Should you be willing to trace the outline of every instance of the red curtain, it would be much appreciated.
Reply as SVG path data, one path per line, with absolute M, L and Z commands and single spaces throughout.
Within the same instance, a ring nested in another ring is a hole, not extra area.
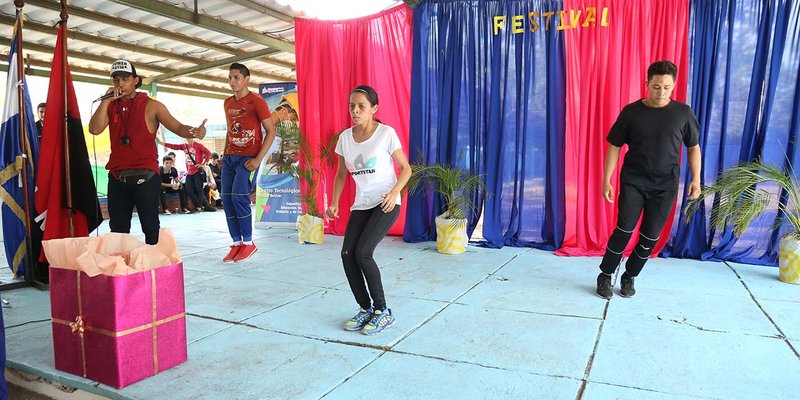
M 665 59 L 673 61 L 679 69 L 673 99 L 686 103 L 688 75 L 688 42 L 689 0 L 598 0 L 594 1 L 564 0 L 564 10 L 585 10 L 589 7 L 597 7 L 597 28 L 570 29 L 565 31 L 565 46 L 567 77 L 565 160 L 566 223 L 563 247 L 556 252 L 560 255 L 602 255 L 616 221 L 617 204 L 606 203 L 601 194 L 605 153 L 608 145 L 605 137 L 623 106 L 647 95 L 645 84 L 647 66 L 654 61 Z M 668 240 L 674 213 L 674 206 L 652 255 L 657 255 Z M 623 149 L 612 184 L 618 190 L 618 176 L 626 148 Z M 608 26 L 601 27 L 603 8 L 607 8 Z M 636 231 L 626 251 L 630 252 L 638 235 Z
M 322 143 L 328 143 L 331 137 L 352 125 L 349 115 L 349 93 L 356 86 L 366 84 L 376 89 L 379 99 L 377 118 L 395 129 L 408 156 L 411 63 L 412 51 L 412 11 L 405 4 L 371 16 L 350 20 L 330 21 L 296 18 L 296 56 L 299 105 L 302 131 L 312 147 L 317 148 Z M 355 192 L 354 182 L 348 178 L 339 204 L 340 218 L 329 221 L 325 233 L 344 234 Z M 319 163 L 324 180 L 320 190 L 325 192 L 327 201 L 331 201 L 336 168 Z M 405 220 L 405 200 L 399 218 L 389 233 L 396 235 L 402 234 Z M 317 200 L 321 210 L 324 200 L 321 193 Z

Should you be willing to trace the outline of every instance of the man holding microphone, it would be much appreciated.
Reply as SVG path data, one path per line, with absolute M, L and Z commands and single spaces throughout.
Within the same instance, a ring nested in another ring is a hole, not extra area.
M 174 118 L 163 104 L 136 90 L 142 83 L 142 78 L 138 76 L 132 63 L 126 60 L 117 60 L 111 65 L 110 74 L 113 85 L 100 100 L 100 104 L 90 119 L 89 130 L 93 135 L 100 135 L 108 126 L 110 134 L 111 154 L 105 169 L 109 170 L 108 199 L 109 225 L 112 232 L 129 233 L 133 208 L 136 206 L 146 244 L 157 244 L 160 225 L 158 217 L 158 206 L 161 189 L 161 180 L 158 174 L 158 155 L 155 140 L 157 130 L 160 124 L 180 136 L 186 138 L 202 138 L 206 135 L 205 120 L 196 128 L 181 123 Z

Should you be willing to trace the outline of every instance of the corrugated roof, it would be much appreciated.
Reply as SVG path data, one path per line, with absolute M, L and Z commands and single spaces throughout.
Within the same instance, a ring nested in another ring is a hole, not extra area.
M 125 58 L 133 62 L 147 83 L 154 79 L 159 83 L 159 91 L 228 95 L 230 90 L 227 84 L 228 65 L 238 58 L 247 64 L 257 82 L 296 81 L 294 53 L 294 12 L 272 1 L 233 0 L 199 0 L 196 14 L 193 1 L 122 1 L 72 0 L 69 4 L 69 59 L 75 80 L 93 82 L 92 78 L 107 81 L 107 69 L 114 59 Z M 53 0 L 26 0 L 23 10 L 26 20 L 23 35 L 26 62 L 35 74 L 48 76 L 57 32 L 56 24 L 60 19 L 60 4 Z M 0 53 L 7 59 L 15 13 L 14 2 L 8 1 L 0 5 Z M 263 40 L 255 41 L 249 34 L 274 41 L 274 46 L 265 45 Z
M 260 82 L 295 81 L 294 17 L 301 14 L 275 0 L 69 0 L 68 4 L 69 60 L 74 80 L 95 83 L 108 84 L 108 66 L 116 59 L 124 58 L 133 62 L 146 85 L 155 80 L 160 91 L 220 98 L 228 96 L 230 91 L 227 81 L 229 63 L 236 61 L 244 62 L 251 71 L 253 88 Z M 29 74 L 48 76 L 55 43 L 61 5 L 57 0 L 25 0 L 23 10 L 25 17 L 23 44 Z M 0 61 L 7 61 L 16 8 L 12 0 L 0 3 Z M 400 0 L 379 0 L 389 6 L 400 4 Z M 417 0 L 403 0 L 413 5 Z

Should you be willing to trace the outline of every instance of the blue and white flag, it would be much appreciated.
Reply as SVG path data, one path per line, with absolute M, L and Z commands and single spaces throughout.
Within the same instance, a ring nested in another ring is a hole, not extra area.
M 27 168 L 27 183 L 29 203 L 32 208 L 35 177 L 35 167 L 38 156 L 38 137 L 27 87 L 24 81 L 19 79 L 18 58 L 21 57 L 16 40 L 20 24 L 18 17 L 14 29 L 9 56 L 5 102 L 0 129 L 0 200 L 2 200 L 2 217 L 3 239 L 8 264 L 16 276 L 25 275 L 24 264 L 27 251 L 25 222 L 30 221 L 25 212 L 25 206 L 22 169 Z M 21 84 L 23 88 L 24 94 L 25 125 L 27 141 L 27 148 L 23 150 L 20 136 L 21 124 L 18 89 Z

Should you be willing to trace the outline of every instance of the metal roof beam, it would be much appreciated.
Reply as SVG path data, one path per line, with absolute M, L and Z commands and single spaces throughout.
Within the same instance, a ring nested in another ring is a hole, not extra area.
M 194 74 L 198 72 L 214 69 L 223 66 L 229 66 L 231 63 L 236 62 L 244 61 L 262 56 L 264 51 L 271 51 L 269 49 L 253 52 L 214 61 L 196 66 L 164 73 L 162 74 L 144 79 L 144 83 L 148 83 L 161 81 L 165 79 Z M 251 72 L 251 75 L 256 76 L 266 76 L 270 79 L 281 81 L 284 81 L 291 78 L 262 72 L 258 74 Z
M 223 100 L 230 96 L 228 95 L 218 94 L 214 93 L 165 87 L 159 86 L 159 91 L 161 92 L 178 94 L 199 97 Z M 76 75 L 72 75 L 73 81 L 97 84 L 107 84 L 107 79 L 103 79 L 99 78 L 80 75 L 74 74 Z M 28 75 L 37 76 L 46 78 L 50 77 L 50 70 L 30 69 Z M 0 72 L 7 72 L 9 66 L 5 65 L 0 65 Z M 149 90 L 149 86 L 142 85 L 141 89 L 145 90 Z
M 222 45 L 166 30 L 149 26 L 124 19 L 84 9 L 69 5 L 67 8 L 69 15 L 76 16 L 103 23 L 112 26 L 121 27 L 135 31 L 145 33 L 194 45 L 203 48 L 213 49 L 219 51 L 231 54 L 240 51 L 233 47 Z M 26 0 L 27 4 L 60 12 L 61 8 L 60 3 L 47 0 Z
M 72 31 L 68 31 L 68 35 L 71 39 L 98 44 L 118 49 L 121 48 L 130 47 L 130 51 L 134 53 L 146 54 L 159 57 L 177 60 L 200 65 L 208 63 L 206 59 L 182 55 L 163 50 L 142 46 L 79 32 Z M 53 27 L 28 21 L 24 24 L 25 29 L 57 35 L 57 27 Z M 255 77 L 279 81 L 294 80 L 295 78 L 272 73 L 254 70 L 250 73 Z M 267 49 L 256 52 L 248 53 L 240 56 L 239 60 L 245 60 L 257 58 L 275 51 L 271 49 Z M 15 19 L 10 17 L 0 15 L 0 25 L 6 25 L 13 26 Z M 181 76 L 200 71 L 214 69 L 214 66 L 207 68 L 199 69 L 186 73 L 181 73 L 171 76 Z M 161 80 L 161 79 L 150 78 L 150 81 Z M 228 66 L 223 63 L 217 67 Z M 225 60 L 234 59 L 232 58 L 226 58 Z M 229 62 L 237 61 L 236 59 Z
M 227 0 L 232 3 L 233 3 L 255 10 L 279 20 L 294 24 L 294 17 L 290 15 L 284 13 L 280 11 L 265 5 L 259 4 L 249 0 Z
M 154 0 L 111 0 L 116 3 L 121 4 L 144 11 L 207 29 L 267 46 L 282 51 L 290 53 L 295 53 L 295 46 L 290 42 L 274 36 L 252 30 L 202 14 L 196 14 L 191 10 L 171 5 L 171 4 Z
M 160 85 L 169 85 L 189 89 L 212 92 L 221 95 L 229 96 L 230 92 L 229 88 L 225 88 L 198 84 L 174 81 L 163 81 L 159 83 L 159 89 L 166 87 Z M 71 72 L 95 77 L 99 81 L 91 83 L 97 83 L 106 86 L 110 83 L 107 75 L 107 71 L 78 66 L 70 65 Z M 49 69 L 52 63 L 46 61 L 27 57 L 24 61 L 26 66 L 30 65 L 38 68 Z M 0 62 L 8 62 L 8 56 L 0 54 Z
M 138 45 L 134 43 L 115 40 L 103 37 L 71 30 L 67 30 L 67 34 L 70 39 L 93 43 L 119 49 L 124 48 L 129 49 L 131 53 L 145 54 L 189 63 L 198 64 L 205 62 L 202 58 L 193 57 L 175 53 L 164 50 Z M 58 27 L 43 24 L 39 24 L 31 21 L 24 21 L 24 29 L 55 35 L 57 35 Z M 5 25 L 13 26 L 16 19 L 11 17 L 0 15 L 0 24 Z
M 229 54 L 237 54 L 242 51 L 234 47 L 223 45 L 170 31 L 134 22 L 124 19 L 71 6 L 67 6 L 69 15 L 77 16 L 102 23 L 108 25 L 127 29 L 173 40 L 203 48 L 211 49 Z M 59 3 L 48 0 L 26 0 L 27 4 L 47 9 L 58 12 L 62 9 Z M 295 70 L 296 64 L 268 57 L 263 57 L 257 60 L 259 61 Z M 279 50 L 274 50 L 272 54 L 279 53 Z
M 70 50 L 68 55 L 71 57 L 111 65 L 117 58 L 91 54 Z M 36 43 L 24 42 L 23 49 L 45 53 L 54 54 L 56 48 L 49 46 L 41 45 Z M 177 71 L 179 70 L 156 66 L 152 64 L 139 63 L 139 69 L 154 71 L 161 74 Z M 229 83 L 227 79 L 209 75 L 196 75 L 192 77 L 212 82 L 228 85 Z M 0 37 L 0 45 L 10 47 L 11 43 L 10 39 Z M 257 88 L 257 83 L 253 86 Z

